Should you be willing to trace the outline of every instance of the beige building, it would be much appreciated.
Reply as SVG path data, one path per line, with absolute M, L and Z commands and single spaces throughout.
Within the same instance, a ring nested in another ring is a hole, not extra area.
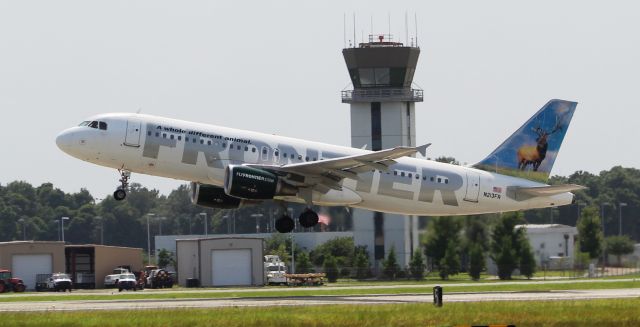
M 0 242 L 0 269 L 10 269 L 15 277 L 21 278 L 29 290 L 35 289 L 36 281 L 43 276 L 58 272 L 68 273 L 73 279 L 75 288 L 100 288 L 104 286 L 104 277 L 112 272 L 115 267 L 122 265 L 130 266 L 135 272 L 143 269 L 142 249 L 99 245 L 67 245 L 63 242 L 35 241 L 16 241 L 14 242 Z
M 176 253 L 178 281 L 179 285 L 186 286 L 187 280 L 193 278 L 198 279 L 201 286 L 235 286 L 264 285 L 263 258 L 264 247 L 262 238 L 201 238 L 195 239 L 176 240 Z
M 32 241 L 17 241 L 13 242 L 0 242 L 0 269 L 7 269 L 11 270 L 14 276 L 22 279 L 28 290 L 35 289 L 37 275 L 42 274 L 48 274 L 65 271 L 65 247 L 64 242 Z

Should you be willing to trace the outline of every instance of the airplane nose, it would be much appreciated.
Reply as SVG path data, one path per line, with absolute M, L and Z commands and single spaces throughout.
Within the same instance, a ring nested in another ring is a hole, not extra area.
M 66 130 L 62 132 L 56 137 L 56 143 L 57 145 L 62 151 L 67 152 L 71 146 L 73 141 L 73 134 L 70 130 Z

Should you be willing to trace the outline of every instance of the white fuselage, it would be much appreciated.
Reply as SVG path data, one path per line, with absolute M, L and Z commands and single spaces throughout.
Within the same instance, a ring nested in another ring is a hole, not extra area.
M 223 187 L 225 168 L 230 164 L 280 165 L 321 160 L 365 153 L 369 151 L 235 129 L 139 114 L 104 114 L 89 119 L 106 123 L 106 129 L 77 126 L 62 132 L 56 140 L 60 149 L 75 157 L 99 165 L 139 173 L 219 186 Z M 535 182 L 467 167 L 408 157 L 401 157 L 386 171 L 375 170 L 358 174 L 358 180 L 343 178 L 341 191 L 313 192 L 313 203 L 319 205 L 343 205 L 377 211 L 410 215 L 460 215 L 510 211 L 570 204 L 574 196 L 569 192 L 547 197 L 534 197 L 524 200 L 517 200 L 509 192 L 516 187 L 532 187 L 545 185 Z M 283 197 L 285 201 L 303 202 L 299 197 Z

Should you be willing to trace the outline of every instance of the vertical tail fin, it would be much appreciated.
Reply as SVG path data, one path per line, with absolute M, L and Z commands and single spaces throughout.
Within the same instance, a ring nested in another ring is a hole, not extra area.
M 560 148 L 576 107 L 578 103 L 562 100 L 551 100 L 531 118 L 488 156 L 473 166 L 479 169 L 543 182 L 547 180 Z

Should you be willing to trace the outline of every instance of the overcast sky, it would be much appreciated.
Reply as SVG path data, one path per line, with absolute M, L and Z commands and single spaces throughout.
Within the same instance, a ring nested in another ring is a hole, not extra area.
M 567 175 L 579 169 L 595 173 L 615 166 L 638 167 L 640 162 L 640 61 L 640 5 L 633 1 L 198 1 L 12 1 L 0 0 L 0 184 L 22 179 L 36 185 L 47 181 L 70 193 L 86 187 L 99 199 L 111 193 L 117 184 L 118 172 L 74 159 L 60 151 L 54 143 L 57 133 L 98 112 L 137 112 L 171 117 L 350 146 L 349 105 L 340 103 L 340 91 L 350 84 L 341 51 L 344 45 L 343 17 L 347 13 L 347 39 L 353 39 L 352 15 L 355 11 L 357 41 L 370 33 L 372 17 L 374 33 L 388 33 L 390 14 L 392 34 L 405 41 L 405 12 L 409 12 L 411 37 L 415 36 L 414 13 L 418 16 L 417 32 L 421 53 L 414 81 L 425 90 L 425 101 L 416 105 L 417 143 L 433 142 L 428 156 L 450 155 L 467 164 L 480 161 L 552 97 L 580 102 L 552 174 Z M 167 193 L 182 182 L 135 174 L 131 180 Z

